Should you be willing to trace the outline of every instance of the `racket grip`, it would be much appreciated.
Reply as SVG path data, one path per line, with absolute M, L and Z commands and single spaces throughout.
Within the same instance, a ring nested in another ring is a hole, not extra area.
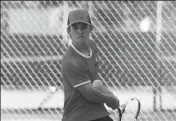
M 119 121 L 121 121 L 122 117 L 122 113 L 120 108 L 117 108 L 119 115 Z

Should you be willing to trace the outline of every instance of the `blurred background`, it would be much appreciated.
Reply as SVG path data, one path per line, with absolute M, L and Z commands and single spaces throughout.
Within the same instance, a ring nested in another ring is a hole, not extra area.
M 85 8 L 89 11 L 94 29 L 91 37 L 97 44 L 99 49 L 100 67 L 99 77 L 110 90 L 119 98 L 121 103 L 132 97 L 137 97 L 141 102 L 142 107 L 139 121 L 174 121 L 176 117 L 176 39 L 176 1 L 1 1 L 1 113 L 2 121 L 14 120 L 15 121 L 40 120 L 44 121 L 61 120 L 63 111 L 63 98 L 64 100 L 61 72 L 61 60 L 71 41 L 66 31 L 68 15 L 69 11 L 79 8 Z M 113 113 L 112 117 L 117 120 L 115 117 L 116 113 Z M 113 111 L 107 107 L 108 111 Z M 51 93 L 52 95 L 48 97 Z

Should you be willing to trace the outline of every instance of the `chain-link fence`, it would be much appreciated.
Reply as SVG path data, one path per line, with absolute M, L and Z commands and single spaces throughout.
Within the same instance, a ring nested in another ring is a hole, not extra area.
M 27 93 L 32 92 L 36 93 L 44 91 L 48 91 L 47 94 L 63 89 L 60 68 L 60 61 L 67 48 L 67 43 L 70 42 L 66 32 L 66 26 L 68 14 L 69 11 L 78 8 L 85 8 L 89 11 L 94 27 L 91 37 L 97 44 L 99 49 L 100 71 L 99 76 L 110 89 L 118 90 L 129 90 L 143 101 L 142 98 L 145 97 L 146 105 L 150 102 L 152 102 L 152 111 L 146 110 L 142 107 L 142 113 L 139 120 L 144 121 L 156 121 L 169 120 L 174 121 L 176 116 L 176 103 L 175 105 L 176 97 L 175 93 L 176 87 L 176 1 L 87 1 L 1 1 L 1 92 L 4 98 L 6 97 L 8 101 L 15 95 L 20 92 Z M 57 107 L 44 109 L 36 109 L 37 107 L 46 96 L 44 94 L 40 101 L 34 106 L 29 105 L 36 100 L 35 99 L 31 99 L 27 106 L 12 107 L 4 105 L 7 100 L 3 99 L 1 111 L 4 117 L 11 115 L 10 119 L 19 118 L 20 114 L 31 115 L 35 115 L 34 119 L 41 116 L 46 119 L 46 116 L 58 117 L 62 118 L 62 108 Z M 147 98 L 147 93 L 151 93 L 151 98 Z M 23 96 L 18 100 L 24 100 L 25 96 Z M 141 95 L 138 92 L 146 92 Z

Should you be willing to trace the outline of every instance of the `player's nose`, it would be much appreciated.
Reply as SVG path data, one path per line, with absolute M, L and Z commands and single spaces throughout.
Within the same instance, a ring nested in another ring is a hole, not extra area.
M 84 33 L 83 32 L 82 28 L 80 28 L 82 27 L 78 28 L 77 32 L 80 34 Z

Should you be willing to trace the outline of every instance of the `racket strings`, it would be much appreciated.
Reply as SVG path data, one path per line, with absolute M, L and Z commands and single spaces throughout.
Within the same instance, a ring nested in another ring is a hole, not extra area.
M 131 109 L 131 108 L 127 106 L 123 114 L 122 115 L 122 121 L 127 121 L 125 120 L 130 121 L 134 120 L 134 118 L 136 114 L 137 109 L 133 109 L 135 108 Z

